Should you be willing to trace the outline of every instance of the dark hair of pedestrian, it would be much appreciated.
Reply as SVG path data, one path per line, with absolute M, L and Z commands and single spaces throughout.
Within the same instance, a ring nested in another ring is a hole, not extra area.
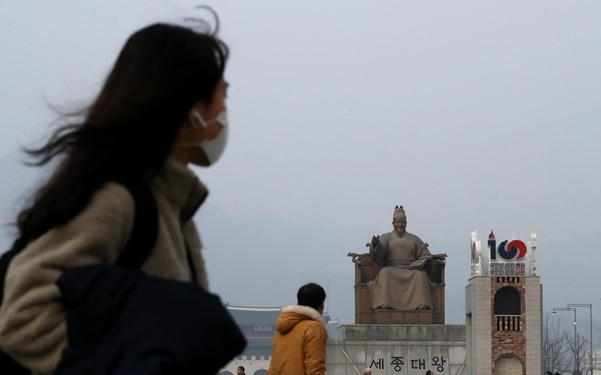
M 64 114 L 60 126 L 41 148 L 24 150 L 33 160 L 29 165 L 40 166 L 58 158 L 58 165 L 46 183 L 41 186 L 17 218 L 18 235 L 13 246 L 21 248 L 52 228 L 66 223 L 83 210 L 95 191 L 106 182 L 116 180 L 150 180 L 167 159 L 178 131 L 191 107 L 199 100 L 210 103 L 217 86 L 224 73 L 229 52 L 227 47 L 217 36 L 219 25 L 217 16 L 211 8 L 201 6 L 215 16 L 215 27 L 200 19 L 186 19 L 183 25 L 159 23 L 148 26 L 133 33 L 126 42 L 98 95 L 86 109 Z
M 313 283 L 309 283 L 304 285 L 298 290 L 297 297 L 298 305 L 311 307 L 317 310 L 321 304 L 326 298 L 326 294 L 324 289 L 320 285 Z
M 243 372 L 245 372 L 245 368 L 242 366 L 238 366 L 238 370 L 239 369 Z

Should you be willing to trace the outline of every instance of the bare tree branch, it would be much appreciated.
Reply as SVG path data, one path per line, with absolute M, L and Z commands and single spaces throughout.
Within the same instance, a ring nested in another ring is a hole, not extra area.
M 570 352 L 570 348 L 564 338 L 568 335 L 564 332 L 561 332 L 559 322 L 555 320 L 553 315 L 547 312 L 545 315 L 543 327 L 543 333 L 542 352 L 546 369 L 544 370 L 553 372 L 560 371 L 564 371 L 567 367 L 569 362 L 567 357 Z
M 584 371 L 585 363 L 586 363 L 585 359 L 586 355 L 585 347 L 588 342 L 586 339 L 582 339 L 578 333 L 574 339 L 566 335 L 565 338 L 572 353 L 568 368 L 580 371 Z

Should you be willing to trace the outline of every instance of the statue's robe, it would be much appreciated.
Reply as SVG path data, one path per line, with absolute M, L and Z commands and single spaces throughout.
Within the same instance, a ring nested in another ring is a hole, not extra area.
M 391 308 L 399 310 L 410 310 L 417 309 L 420 305 L 424 305 L 431 309 L 434 309 L 433 299 L 434 287 L 425 271 L 421 269 L 431 254 L 426 244 L 418 237 L 406 231 L 401 237 L 394 231 L 380 236 L 378 246 L 371 253 L 374 261 L 383 267 L 374 280 L 367 283 L 372 308 L 380 308 L 387 305 Z

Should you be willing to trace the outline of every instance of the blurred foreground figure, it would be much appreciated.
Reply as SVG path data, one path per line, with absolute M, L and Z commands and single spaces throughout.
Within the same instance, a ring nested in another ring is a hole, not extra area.
M 296 375 L 300 374 L 315 375 L 326 375 L 325 365 L 326 357 L 326 344 L 328 333 L 326 324 L 322 316 L 326 297 L 324 289 L 318 284 L 310 283 L 301 287 L 297 294 L 298 304 L 282 308 L 282 313 L 276 323 L 276 332 L 273 338 L 272 357 L 268 373 L 272 375 Z
M 224 75 L 229 49 L 217 36 L 218 20 L 215 16 L 216 30 L 200 19 L 186 25 L 156 24 L 143 28 L 129 37 L 97 97 L 86 110 L 65 118 L 63 124 L 42 148 L 27 151 L 41 166 L 58 157 L 58 166 L 47 182 L 40 187 L 17 217 L 18 235 L 11 250 L 0 262 L 0 275 L 4 293 L 0 312 L 1 352 L 0 372 L 5 373 L 8 360 L 16 360 L 10 365 L 39 374 L 127 373 L 136 374 L 214 373 L 244 348 L 245 340 L 217 297 L 208 293 L 207 274 L 201 252 L 202 244 L 192 218 L 209 193 L 188 165 L 193 164 L 206 167 L 213 165 L 223 153 L 227 138 L 226 87 Z

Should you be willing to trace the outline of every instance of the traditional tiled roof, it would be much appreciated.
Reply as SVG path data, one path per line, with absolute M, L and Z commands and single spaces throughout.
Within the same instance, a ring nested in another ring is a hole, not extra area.
M 229 311 L 233 318 L 239 326 L 273 326 L 280 314 L 281 307 L 257 307 L 235 306 L 226 304 L 226 309 Z

